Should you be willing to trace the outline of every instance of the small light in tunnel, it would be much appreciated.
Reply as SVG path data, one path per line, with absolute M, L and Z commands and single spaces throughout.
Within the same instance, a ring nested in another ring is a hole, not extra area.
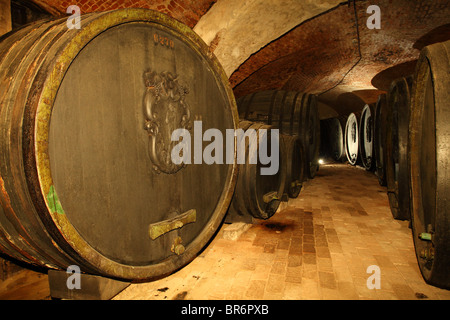
M 324 164 L 324 160 L 323 159 L 319 159 L 318 162 L 321 166 L 322 165 Z

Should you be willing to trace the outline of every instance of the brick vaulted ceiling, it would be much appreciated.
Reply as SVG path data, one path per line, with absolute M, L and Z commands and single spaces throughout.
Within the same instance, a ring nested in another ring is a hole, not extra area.
M 96 12 L 127 8 L 145 8 L 159 11 L 179 20 L 192 28 L 198 21 L 209 9 L 217 0 L 33 0 L 33 2 L 39 5 L 54 15 L 64 14 L 70 5 L 76 5 L 80 7 L 82 13 Z
M 32 0 L 53 15 L 63 15 L 69 5 L 77 4 L 83 13 L 131 7 L 140 7 L 161 11 L 185 23 L 198 33 L 214 52 L 223 66 L 237 97 L 261 90 L 274 89 L 295 90 L 318 94 L 322 109 L 329 110 L 321 113 L 323 117 L 357 111 L 366 103 L 374 103 L 379 94 L 387 90 L 391 81 L 398 77 L 413 73 L 416 61 L 422 48 L 429 44 L 450 39 L 450 0 L 254 0 L 47 0 Z M 369 29 L 365 23 L 372 14 L 366 10 L 371 5 L 379 6 L 381 14 L 381 29 Z
M 298 90 L 317 94 L 322 102 L 326 103 L 342 114 L 358 110 L 366 103 L 374 103 L 381 92 L 388 90 L 390 82 L 396 78 L 413 73 L 416 61 L 423 46 L 437 40 L 441 41 L 449 39 L 450 1 L 410 0 L 386 0 L 382 1 L 366 1 L 346 2 L 333 9 L 302 23 L 283 36 L 270 43 L 247 59 L 229 78 L 237 97 L 256 91 L 270 89 Z M 366 13 L 370 4 L 377 4 L 381 11 L 381 29 L 369 29 L 366 24 L 371 14 Z

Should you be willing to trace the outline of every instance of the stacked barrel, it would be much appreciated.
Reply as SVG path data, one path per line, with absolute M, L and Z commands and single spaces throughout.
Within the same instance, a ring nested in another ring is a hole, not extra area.
M 320 142 L 320 125 L 316 99 L 314 95 L 298 92 L 273 90 L 254 93 L 237 99 L 238 110 L 241 121 L 239 127 L 244 130 L 257 130 L 265 129 L 269 132 L 273 129 L 277 130 L 279 137 L 279 172 L 272 176 L 263 177 L 258 169 L 262 165 L 258 163 L 251 165 L 248 160 L 240 165 L 237 186 L 228 214 L 243 216 L 250 216 L 260 219 L 267 219 L 275 213 L 282 199 L 295 198 L 299 196 L 304 180 L 314 178 L 319 166 L 318 161 Z M 252 152 L 249 148 L 250 140 L 245 146 L 247 152 Z
M 320 124 L 318 112 L 316 96 L 311 94 L 291 91 L 270 90 L 255 93 L 242 97 L 237 100 L 238 110 L 240 118 L 252 121 L 263 122 L 272 125 L 279 130 L 281 134 L 299 136 L 304 152 L 303 157 L 303 163 L 306 177 L 311 179 L 314 178 L 319 166 L 318 159 L 320 144 Z
M 247 121 L 240 121 L 239 126 L 243 135 L 237 139 L 237 148 L 243 149 L 238 152 L 243 154 L 244 160 L 239 162 L 239 154 L 237 160 L 239 164 L 239 173 L 236 188 L 229 210 L 229 215 L 250 216 L 259 219 L 269 219 L 277 210 L 284 192 L 286 177 L 286 172 L 283 168 L 285 160 L 283 150 L 278 142 L 272 143 L 271 135 L 273 127 L 269 125 Z M 259 143 L 267 144 L 267 150 L 277 153 L 276 157 L 278 160 L 278 169 L 275 174 L 265 174 L 260 170 L 264 167 L 259 156 L 258 158 L 258 149 L 263 146 Z

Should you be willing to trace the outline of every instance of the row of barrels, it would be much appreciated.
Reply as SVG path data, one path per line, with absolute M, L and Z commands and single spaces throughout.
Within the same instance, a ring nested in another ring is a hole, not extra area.
M 450 210 L 448 196 L 450 192 L 450 166 L 449 162 L 450 132 L 450 101 L 449 97 L 450 79 L 450 64 L 449 59 L 450 41 L 430 45 L 422 50 L 414 74 L 394 80 L 387 93 L 379 96 L 375 106 L 366 105 L 360 114 L 351 114 L 347 117 L 330 119 L 322 121 L 323 135 L 327 141 L 322 141 L 322 146 L 327 147 L 327 155 L 336 160 L 346 160 L 353 165 L 360 164 L 368 170 L 374 170 L 380 184 L 386 187 L 391 211 L 394 218 L 400 220 L 410 220 L 417 259 L 422 274 L 427 283 L 444 288 L 450 288 L 450 275 L 448 267 L 450 263 Z
M 257 139 L 259 135 L 249 136 L 249 140 L 245 145 L 247 156 L 245 163 L 240 164 L 237 186 L 228 214 L 233 217 L 240 216 L 249 216 L 260 219 L 268 219 L 276 212 L 282 200 L 298 197 L 304 180 L 314 177 L 318 169 L 318 160 L 320 141 L 320 125 L 316 97 L 307 93 L 277 90 L 267 90 L 240 97 L 237 101 L 238 112 L 241 120 L 239 126 L 245 133 L 249 130 L 258 130 L 263 129 L 269 131 L 275 129 L 278 133 L 278 147 L 271 150 L 279 150 L 279 171 L 274 175 L 261 175 L 260 170 L 261 165 L 259 161 L 253 164 L 249 163 L 249 159 L 252 155 L 250 148 L 251 143 L 258 145 Z M 265 139 L 270 143 L 272 139 Z M 253 153 L 258 151 L 255 147 Z
M 384 138 L 380 133 L 380 148 L 384 149 L 383 169 L 378 174 L 381 184 L 385 181 L 392 213 L 395 219 L 410 220 L 417 259 L 422 274 L 427 283 L 444 288 L 450 289 L 450 275 L 448 266 L 450 265 L 450 209 L 448 199 L 450 192 L 449 140 L 450 134 L 450 102 L 449 98 L 450 78 L 450 41 L 429 45 L 421 51 L 414 74 L 394 81 L 386 95 L 379 98 L 378 103 L 381 114 L 386 113 L 380 120 L 380 128 L 386 127 Z
M 352 165 L 360 165 L 368 170 L 372 170 L 375 166 L 373 120 L 374 114 L 372 105 L 365 105 L 363 109 L 359 112 L 351 113 L 346 116 L 342 116 L 321 120 L 321 146 L 320 153 L 321 157 L 340 162 L 347 161 Z
M 317 104 L 317 97 L 312 94 L 293 91 L 275 90 L 266 90 L 268 91 L 257 92 L 238 98 L 237 102 L 239 117 L 248 121 L 261 122 L 271 125 L 278 129 L 281 134 L 300 137 L 301 142 L 304 150 L 303 161 L 304 170 L 306 179 L 313 179 L 319 167 L 318 161 L 320 145 L 320 123 Z

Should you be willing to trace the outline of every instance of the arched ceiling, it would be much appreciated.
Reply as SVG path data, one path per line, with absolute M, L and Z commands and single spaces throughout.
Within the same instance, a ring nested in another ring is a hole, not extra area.
M 342 3 L 337 7 L 299 25 L 288 33 L 272 42 L 246 60 L 229 78 L 237 97 L 256 91 L 271 89 L 280 89 L 304 91 L 317 94 L 322 102 L 326 103 L 342 113 L 358 110 L 366 103 L 374 103 L 381 92 L 388 89 L 390 82 L 396 78 L 413 73 L 416 61 L 423 46 L 417 45 L 419 39 L 431 39 L 433 34 L 436 39 L 436 34 L 433 30 L 439 29 L 440 41 L 450 39 L 449 29 L 441 26 L 450 23 L 450 1 L 439 1 L 384 0 L 379 1 L 354 1 Z M 375 3 L 381 8 L 381 29 L 369 29 L 365 23 L 370 16 L 366 11 L 369 5 Z
M 214 52 L 220 61 L 227 75 L 231 75 L 248 57 L 277 38 L 281 37 L 299 24 L 338 5 L 342 0 L 303 1 L 281 0 L 220 0 L 199 20 L 194 29 L 208 45 L 213 45 Z
M 343 114 L 360 109 L 365 103 L 374 103 L 379 94 L 387 90 L 391 81 L 398 77 L 413 73 L 416 61 L 422 48 L 429 44 L 450 39 L 450 0 L 288 0 L 117 0 L 32 0 L 54 15 L 64 15 L 67 7 L 74 4 L 80 6 L 82 13 L 132 7 L 141 7 L 161 11 L 185 23 L 196 31 L 210 47 L 222 64 L 237 97 L 257 91 L 271 89 L 296 90 L 318 94 L 323 116 L 331 116 L 334 112 Z M 369 5 L 378 5 L 381 13 L 381 29 L 369 29 L 366 23 L 371 14 L 366 12 Z

